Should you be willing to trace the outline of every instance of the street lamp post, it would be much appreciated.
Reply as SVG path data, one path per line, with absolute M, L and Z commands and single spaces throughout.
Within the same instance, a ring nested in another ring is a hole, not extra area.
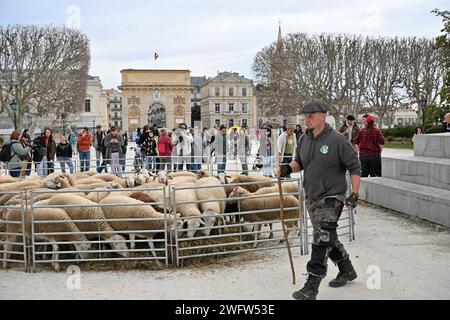
M 14 129 L 17 130 L 17 123 L 16 116 L 18 108 L 18 105 L 14 99 L 12 103 L 10 103 L 11 110 L 13 111 L 14 117 Z
M 94 134 L 95 130 L 95 118 L 93 121 L 92 131 Z
M 425 130 L 425 110 L 427 103 L 427 99 L 423 97 L 418 101 L 418 103 L 419 107 L 422 113 L 422 120 L 423 130 Z

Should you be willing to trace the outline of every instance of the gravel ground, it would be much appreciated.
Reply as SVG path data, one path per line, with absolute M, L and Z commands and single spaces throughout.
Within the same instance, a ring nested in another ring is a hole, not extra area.
M 308 256 L 300 256 L 298 249 L 293 252 L 297 278 L 297 286 L 291 284 L 291 273 L 286 250 L 246 254 L 222 259 L 212 264 L 194 267 L 156 271 L 146 270 L 133 271 L 81 272 L 80 289 L 68 290 L 67 285 L 69 275 L 64 272 L 42 271 L 32 274 L 28 274 L 19 269 L 7 270 L 0 269 L 0 299 L 212 299 L 216 300 L 239 299 L 261 300 L 266 299 L 291 299 L 291 293 L 301 287 L 304 281 L 305 266 L 308 260 Z M 330 262 L 329 273 L 320 288 L 319 299 L 334 299 L 338 300 L 357 299 L 450 299 L 450 233 L 449 229 L 372 206 L 362 204 L 357 208 L 356 223 L 356 241 L 349 244 L 346 236 L 341 239 L 350 254 L 358 275 L 356 280 L 341 288 L 331 288 L 326 285 L 337 273 L 337 268 Z

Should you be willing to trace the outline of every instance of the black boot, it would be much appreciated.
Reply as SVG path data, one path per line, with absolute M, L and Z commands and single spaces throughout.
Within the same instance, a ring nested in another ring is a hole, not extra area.
M 316 276 L 314 276 L 310 274 L 303 288 L 295 292 L 294 292 L 292 296 L 297 300 L 316 300 L 316 297 L 318 293 L 318 288 L 322 279 Z
M 356 272 L 353 267 L 349 258 L 347 258 L 337 263 L 339 270 L 337 277 L 329 282 L 329 286 L 334 287 L 339 287 L 343 286 L 349 281 L 355 280 L 357 276 Z

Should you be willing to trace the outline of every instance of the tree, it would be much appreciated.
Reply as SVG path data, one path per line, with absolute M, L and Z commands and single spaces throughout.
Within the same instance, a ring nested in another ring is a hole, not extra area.
M 445 72 L 443 80 L 443 85 L 441 91 L 441 99 L 443 103 L 450 104 L 450 11 L 441 11 L 435 8 L 432 12 L 439 16 L 443 17 L 444 28 L 440 31 L 444 33 L 436 38 L 435 49 L 441 49 L 444 63 Z
M 31 26 L 11 25 L 4 27 L 0 26 L 0 113 L 6 112 L 13 120 L 13 113 L 9 104 L 14 100 L 18 103 L 17 122 L 20 126 L 23 121 L 25 114 L 31 115 L 32 122 L 29 130 L 34 131 L 37 119 L 53 114 L 63 114 L 67 115 L 80 112 L 84 104 L 90 60 L 89 41 L 85 35 L 76 30 L 64 27 L 42 26 Z

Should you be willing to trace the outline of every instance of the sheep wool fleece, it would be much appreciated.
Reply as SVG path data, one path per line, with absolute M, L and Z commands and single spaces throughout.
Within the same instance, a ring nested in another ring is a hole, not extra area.
M 299 140 L 295 159 L 304 170 L 304 183 L 306 198 L 306 204 L 313 227 L 313 238 L 311 258 L 307 265 L 307 272 L 317 277 L 324 278 L 327 272 L 327 264 L 328 256 L 335 264 L 349 257 L 343 245 L 339 242 L 337 232 L 338 222 L 344 206 L 345 196 L 347 188 L 346 175 L 347 170 L 353 175 L 361 175 L 361 167 L 356 153 L 349 141 L 342 135 L 337 132 L 327 124 L 324 130 L 316 137 L 308 130 Z

